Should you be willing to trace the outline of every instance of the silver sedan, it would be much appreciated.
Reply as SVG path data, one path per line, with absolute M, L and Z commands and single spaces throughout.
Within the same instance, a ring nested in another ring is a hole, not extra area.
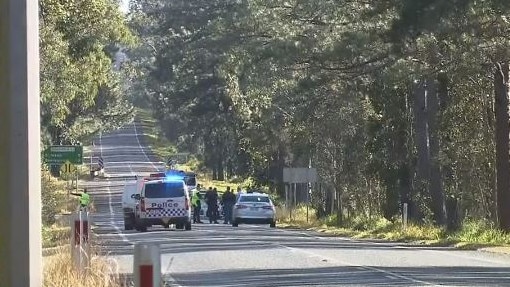
M 276 214 L 275 207 L 269 196 L 263 193 L 241 193 L 239 196 L 233 210 L 233 216 L 232 226 L 237 227 L 239 223 L 262 224 L 268 224 L 272 227 L 276 227 Z

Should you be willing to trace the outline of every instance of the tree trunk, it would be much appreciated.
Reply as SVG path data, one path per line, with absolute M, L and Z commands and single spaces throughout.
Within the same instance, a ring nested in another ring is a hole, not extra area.
M 431 199 L 431 205 L 434 219 L 437 224 L 442 226 L 446 224 L 446 214 L 445 199 L 442 184 L 441 170 L 440 166 L 439 157 L 440 144 L 439 139 L 439 131 L 438 127 L 439 119 L 439 106 L 438 87 L 435 80 L 428 81 L 426 100 L 427 99 L 428 132 L 429 140 L 430 179 L 429 184 Z
M 217 172 L 217 168 L 215 164 L 212 171 L 213 172 L 212 176 L 212 180 L 216 180 L 218 179 Z
M 337 224 L 339 226 L 341 226 L 343 222 L 342 203 L 341 197 L 341 193 L 340 188 L 336 187 L 335 188 L 336 200 L 337 206 L 336 206 Z
M 510 171 L 509 136 L 510 132 L 509 123 L 509 64 L 507 60 L 506 62 L 496 64 L 494 79 L 495 107 L 496 131 L 496 165 L 497 195 L 498 217 L 500 229 L 510 232 Z
M 426 97 L 425 87 L 421 81 L 414 89 L 414 102 L 413 100 L 414 108 L 414 119 L 416 139 L 417 155 L 417 173 L 419 190 L 426 195 L 428 195 L 428 183 L 430 167 L 429 166 L 429 159 L 428 136 Z
M 217 180 L 222 181 L 226 180 L 225 179 L 224 167 L 223 160 L 223 156 L 220 155 L 217 159 L 217 164 L 218 168 L 217 169 Z

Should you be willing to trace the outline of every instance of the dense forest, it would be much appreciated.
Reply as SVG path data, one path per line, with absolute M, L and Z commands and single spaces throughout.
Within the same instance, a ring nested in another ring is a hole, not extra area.
M 318 215 L 337 214 L 339 222 L 346 213 L 356 216 L 383 216 L 389 219 L 399 216 L 402 203 L 408 203 L 413 220 L 454 228 L 465 219 L 486 220 L 505 230 L 510 230 L 509 78 L 510 2 L 502 0 L 483 1 L 397 0 L 384 1 L 336 0 L 190 0 L 186 1 L 132 0 L 129 15 L 129 25 L 142 44 L 130 51 L 135 79 L 129 91 L 136 101 L 151 108 L 169 138 L 178 144 L 179 148 L 196 154 L 213 173 L 213 178 L 253 177 L 259 183 L 283 195 L 282 167 L 308 167 L 309 162 L 318 169 L 321 185 L 313 190 L 312 201 Z M 68 113 L 62 112 L 60 121 L 64 121 Z

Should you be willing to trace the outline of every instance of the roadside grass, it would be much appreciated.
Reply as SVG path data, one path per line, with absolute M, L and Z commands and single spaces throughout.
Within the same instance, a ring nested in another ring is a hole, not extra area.
M 503 232 L 488 224 L 481 221 L 466 221 L 458 231 L 448 232 L 444 229 L 432 225 L 409 223 L 405 231 L 400 220 L 390 221 L 384 218 L 380 217 L 367 218 L 359 217 L 344 219 L 343 224 L 337 225 L 336 216 L 330 216 L 324 219 L 317 219 L 312 209 L 309 210 L 309 217 L 307 222 L 306 211 L 306 206 L 299 206 L 291 211 L 278 206 L 277 210 L 278 226 L 282 228 L 305 229 L 338 236 L 350 237 L 360 239 L 378 239 L 399 242 L 403 242 L 433 246 L 453 246 L 462 249 L 472 250 L 487 247 L 497 246 L 510 252 L 510 234 Z M 290 216 L 292 211 L 292 219 Z
M 136 116 L 141 125 L 143 130 L 138 132 L 143 132 L 148 148 L 158 156 L 163 161 L 170 157 L 173 154 L 177 153 L 175 146 L 167 139 L 163 132 L 161 128 L 153 117 L 150 111 L 146 109 L 136 108 Z
M 75 269 L 71 258 L 69 246 L 71 231 L 66 215 L 76 208 L 76 197 L 68 197 L 68 187 L 65 181 L 57 178 L 51 177 L 48 171 L 43 170 L 41 179 L 42 191 L 42 218 L 43 224 L 42 231 L 42 248 L 55 248 L 56 254 L 44 257 L 44 278 L 43 286 L 48 287 L 60 287 L 75 286 L 79 287 L 83 286 L 106 287 L 120 287 L 119 280 L 111 276 L 111 264 L 105 261 L 104 257 L 93 255 L 90 268 L 84 277 Z
M 66 287 L 70 286 L 77 287 L 88 287 L 92 286 L 97 287 L 118 287 L 122 286 L 119 278 L 113 277 L 114 272 L 112 264 L 102 257 L 93 255 L 91 259 L 91 263 L 90 267 L 84 275 L 78 272 L 74 266 L 69 250 L 66 248 L 61 248 L 57 254 L 45 258 L 44 269 L 44 278 L 43 287 Z
M 69 226 L 59 226 L 55 224 L 50 226 L 43 226 L 42 231 L 43 248 L 49 248 L 63 246 L 70 243 L 70 236 L 71 230 Z

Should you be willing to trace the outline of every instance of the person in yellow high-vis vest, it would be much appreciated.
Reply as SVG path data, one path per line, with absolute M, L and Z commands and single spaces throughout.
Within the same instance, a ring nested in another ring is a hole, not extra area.
M 199 191 L 199 189 L 195 189 L 192 193 L 191 201 L 193 208 L 193 223 L 202 223 L 200 218 L 201 206 L 201 195 Z
M 79 201 L 81 209 L 82 208 L 88 208 L 88 205 L 89 207 L 91 201 L 90 194 L 88 194 L 87 189 L 83 189 L 85 190 L 81 193 L 70 193 L 76 196 L 79 196 Z

